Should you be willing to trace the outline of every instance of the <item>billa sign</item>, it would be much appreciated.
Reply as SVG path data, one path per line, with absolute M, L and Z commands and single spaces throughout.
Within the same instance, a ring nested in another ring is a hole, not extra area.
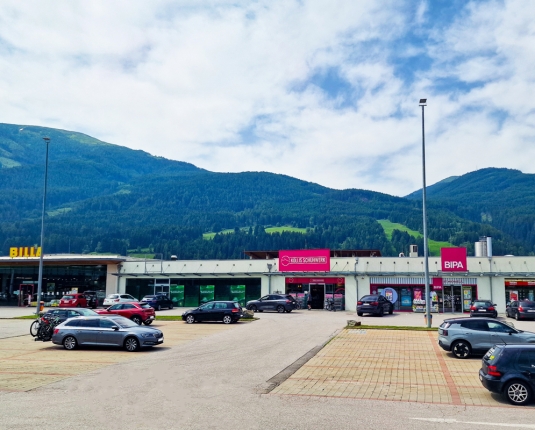
M 11 246 L 9 256 L 12 258 L 37 257 L 41 257 L 41 247 L 12 247 Z
M 321 271 L 326 272 L 330 271 L 330 249 L 320 249 L 318 250 L 283 250 L 279 251 L 279 270 L 282 272 L 314 272 Z
M 462 247 L 456 248 L 441 248 L 441 266 L 443 272 L 468 272 L 467 261 L 467 253 L 466 248 Z

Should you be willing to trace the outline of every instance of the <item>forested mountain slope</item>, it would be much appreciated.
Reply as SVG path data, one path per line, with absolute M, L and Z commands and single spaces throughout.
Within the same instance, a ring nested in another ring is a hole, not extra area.
M 377 220 L 387 219 L 421 232 L 421 206 L 418 201 L 359 189 L 336 190 L 286 176 L 263 172 L 225 173 L 210 172 L 185 163 L 152 156 L 147 153 L 105 143 L 79 133 L 36 127 L 0 124 L 0 254 L 6 255 L 10 246 L 28 246 L 39 242 L 44 154 L 43 135 L 50 137 L 48 200 L 45 234 L 45 252 L 109 252 L 125 254 L 130 250 L 149 249 L 166 257 L 173 254 L 183 258 L 242 258 L 246 249 L 342 248 L 379 249 L 385 256 L 407 251 L 410 243 L 421 244 L 421 240 L 399 232 L 389 241 Z M 514 241 L 500 231 L 488 225 L 464 219 L 449 208 L 436 205 L 429 209 L 429 238 L 471 248 L 480 235 L 493 235 L 496 253 L 523 253 L 522 241 Z M 303 228 L 306 233 L 290 232 L 268 234 L 263 230 L 267 226 L 291 226 Z M 202 233 L 220 231 L 234 228 L 234 234 L 218 234 L 211 240 L 203 240 Z

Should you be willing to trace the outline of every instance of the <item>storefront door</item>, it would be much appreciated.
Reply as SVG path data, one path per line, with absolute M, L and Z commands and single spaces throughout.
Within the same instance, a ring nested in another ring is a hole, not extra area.
M 312 299 L 312 309 L 324 309 L 325 291 L 325 284 L 309 284 L 309 292 Z
M 453 286 L 443 286 L 443 312 L 447 313 L 448 312 L 452 313 L 457 312 L 462 312 L 463 310 L 462 289 L 460 285 Z

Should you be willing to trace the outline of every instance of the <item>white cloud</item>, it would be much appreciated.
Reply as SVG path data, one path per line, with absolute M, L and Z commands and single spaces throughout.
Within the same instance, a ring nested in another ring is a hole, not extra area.
M 0 14 L 0 121 L 56 127 L 84 132 L 105 141 L 188 162 L 213 171 L 243 171 L 258 170 L 282 173 L 336 188 L 356 187 L 403 195 L 421 187 L 421 128 L 418 98 L 427 96 L 430 102 L 426 112 L 428 183 L 488 166 L 504 166 L 534 172 L 524 156 L 533 140 L 532 102 L 535 55 L 532 49 L 535 11 L 523 1 L 470 3 L 450 26 L 434 32 L 429 4 L 393 1 L 312 0 L 308 1 L 205 2 L 137 1 L 109 2 L 92 0 L 63 3 L 4 1 Z M 352 106 L 343 105 L 309 80 L 321 70 L 336 69 L 351 87 Z M 406 66 L 395 60 L 423 54 L 431 55 L 430 68 L 413 71 L 418 79 L 413 81 Z M 410 39 L 415 25 L 424 42 Z

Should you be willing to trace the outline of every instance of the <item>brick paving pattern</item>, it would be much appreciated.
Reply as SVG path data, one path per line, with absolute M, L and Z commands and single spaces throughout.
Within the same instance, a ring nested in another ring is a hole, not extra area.
M 153 353 L 150 349 L 132 353 L 127 352 L 118 348 L 80 348 L 73 351 L 67 351 L 61 346 L 55 345 L 50 342 L 36 342 L 32 336 L 28 335 L 4 339 L 0 339 L 0 391 L 27 391 L 50 383 L 117 363 L 135 359 L 143 355 Z M 156 321 L 153 326 L 163 331 L 165 340 L 163 345 L 155 347 L 154 349 L 170 347 L 189 342 L 195 339 L 217 333 L 230 328 L 235 325 L 213 324 L 187 324 L 175 321 Z M 28 328 L 32 321 L 28 320 Z
M 385 330 L 370 330 L 346 329 L 334 338 L 314 357 L 289 378 L 270 393 L 279 395 L 322 396 L 346 398 L 469 405 L 500 406 L 488 391 L 481 386 L 478 375 L 482 358 L 459 360 L 442 350 L 437 343 L 437 332 Z

